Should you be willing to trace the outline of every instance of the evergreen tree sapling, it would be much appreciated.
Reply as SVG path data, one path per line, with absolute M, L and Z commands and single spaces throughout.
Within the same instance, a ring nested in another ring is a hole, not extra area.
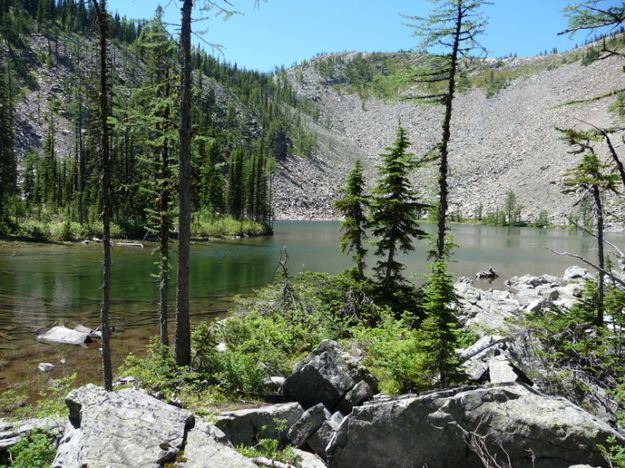
M 388 147 L 383 155 L 383 159 L 378 169 L 380 178 L 372 192 L 370 215 L 370 224 L 373 236 L 377 238 L 375 254 L 379 259 L 374 269 L 382 285 L 387 291 L 392 292 L 405 281 L 401 273 L 404 267 L 396 258 L 401 252 L 406 253 L 414 250 L 413 238 L 423 238 L 428 235 L 418 227 L 417 220 L 421 212 L 429 206 L 419 202 L 409 180 L 409 174 L 417 165 L 412 154 L 407 152 L 410 143 L 407 138 L 405 129 L 400 126 L 397 131 L 396 139 L 392 147 Z
M 365 259 L 367 251 L 364 246 L 366 238 L 367 214 L 369 206 L 369 199 L 365 192 L 365 183 L 362 170 L 362 164 L 360 160 L 356 160 L 353 168 L 346 180 L 344 185 L 340 190 L 341 197 L 333 204 L 343 217 L 341 224 L 341 235 L 339 239 L 341 253 L 345 254 L 347 252 L 352 253 L 355 269 L 358 279 L 364 279 Z
M 434 383 L 435 388 L 445 388 L 451 385 L 463 381 L 463 376 L 456 352 L 457 347 L 457 336 L 459 328 L 454 311 L 458 301 L 451 277 L 448 273 L 445 256 L 434 261 L 431 266 L 432 270 L 424 288 L 424 298 L 422 306 L 426 315 L 418 332 L 421 357 L 420 365 L 424 378 L 430 383 Z

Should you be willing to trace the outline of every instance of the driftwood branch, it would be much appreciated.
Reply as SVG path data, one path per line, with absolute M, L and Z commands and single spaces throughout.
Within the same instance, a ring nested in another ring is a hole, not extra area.
M 601 273 L 602 273 L 610 278 L 616 283 L 620 285 L 625 288 L 625 282 L 610 271 L 601 268 L 597 265 L 591 262 L 580 255 L 567 252 L 560 252 L 545 246 L 541 246 L 545 249 L 548 250 L 557 255 L 561 256 L 565 256 L 577 259 Z

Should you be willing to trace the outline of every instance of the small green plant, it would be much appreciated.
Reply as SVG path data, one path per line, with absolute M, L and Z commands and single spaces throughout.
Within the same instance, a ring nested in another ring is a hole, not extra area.
M 39 431 L 33 431 L 30 435 L 19 440 L 13 447 L 9 449 L 10 457 L 10 462 L 9 466 L 13 468 L 45 468 L 50 466 L 55 456 L 56 450 L 49 436 L 43 432 Z
M 301 461 L 300 457 L 296 454 L 291 446 L 281 447 L 278 440 L 272 439 L 261 439 L 254 447 L 240 446 L 237 447 L 237 451 L 248 458 L 262 457 L 296 466 L 300 465 Z

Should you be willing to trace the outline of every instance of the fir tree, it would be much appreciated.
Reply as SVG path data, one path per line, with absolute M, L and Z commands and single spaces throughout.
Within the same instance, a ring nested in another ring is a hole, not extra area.
M 10 200 L 16 195 L 17 162 L 14 150 L 13 113 L 14 112 L 10 86 L 10 72 L 3 59 L 3 52 L 0 50 L 0 224 L 7 221 L 9 217 L 8 209 Z
M 419 365 L 426 381 L 433 382 L 435 387 L 444 388 L 461 381 L 463 377 L 456 352 L 458 325 L 454 310 L 458 302 L 451 277 L 448 273 L 444 255 L 432 263 L 432 270 L 424 288 L 424 297 L 422 305 L 426 315 L 418 332 L 418 345 L 422 356 Z
M 424 204 L 419 202 L 409 180 L 409 174 L 416 166 L 413 155 L 406 152 L 410 144 L 406 136 L 405 130 L 400 126 L 393 146 L 386 149 L 386 153 L 382 154 L 383 160 L 378 169 L 379 173 L 379 179 L 372 193 L 370 225 L 373 229 L 373 236 L 377 238 L 375 256 L 380 257 L 374 269 L 384 288 L 389 292 L 394 290 L 405 281 L 401 274 L 404 266 L 396 260 L 400 252 L 406 253 L 414 250 L 413 238 L 423 238 L 428 235 L 418 227 L 417 219 L 421 211 L 428 207 Z
M 434 100 L 443 104 L 445 109 L 442 125 L 442 135 L 437 150 L 439 158 L 439 173 L 438 177 L 439 193 L 435 258 L 440 258 L 446 254 L 445 240 L 447 227 L 446 220 L 448 205 L 448 185 L 447 181 L 449 169 L 448 165 L 449 145 L 451 138 L 451 122 L 453 110 L 453 102 L 456 92 L 456 81 L 458 76 L 460 59 L 464 57 L 470 58 L 471 52 L 477 48 L 476 36 L 481 32 L 487 23 L 479 16 L 479 11 L 486 2 L 482 0 L 432 0 L 438 7 L 434 9 L 429 18 L 411 17 L 417 21 L 414 34 L 422 36 L 422 48 L 437 48 L 436 52 L 433 56 L 437 58 L 431 71 L 421 75 L 416 81 L 429 84 L 442 82 L 447 86 L 444 92 L 418 97 L 420 99 Z M 447 52 L 439 53 L 440 48 Z
M 357 160 L 354 165 L 339 193 L 343 195 L 335 202 L 334 206 L 344 218 L 341 224 L 340 248 L 342 253 L 351 252 L 353 256 L 357 276 L 360 280 L 364 278 L 365 263 L 365 259 L 367 251 L 364 246 L 366 238 L 367 213 L 369 206 L 369 201 L 368 197 L 365 193 L 365 183 L 362 170 L 362 164 L 360 160 Z

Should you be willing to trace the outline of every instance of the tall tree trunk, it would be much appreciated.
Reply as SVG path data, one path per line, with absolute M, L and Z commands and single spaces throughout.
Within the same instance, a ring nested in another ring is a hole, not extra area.
M 452 105 L 455 93 L 460 38 L 462 30 L 463 14 L 463 9 L 462 0 L 457 0 L 457 14 L 455 24 L 455 30 L 453 38 L 453 45 L 450 59 L 451 59 L 447 94 L 445 98 L 445 114 L 442 128 L 443 132 L 440 150 L 439 177 L 439 197 L 437 238 L 436 249 L 436 259 L 442 258 L 445 254 L 446 219 L 446 215 L 448 207 L 448 187 L 447 183 L 448 173 L 448 148 L 451 136 Z
M 159 307 L 160 341 L 162 346 L 169 346 L 168 327 L 168 297 L 169 275 L 169 233 L 170 225 L 169 202 L 170 180 L 171 176 L 169 166 L 169 147 L 167 137 L 165 136 L 161 150 L 161 179 L 162 179 L 160 207 L 160 252 L 161 256 L 160 275 L 160 302 Z M 164 113 L 163 133 L 168 132 L 169 128 L 168 122 L 170 117 L 169 106 L 166 106 Z M 170 94 L 169 81 L 169 68 L 166 66 L 165 75 L 165 99 L 167 100 Z
M 605 274 L 602 272 L 605 271 L 604 244 L 604 215 L 600 191 L 598 185 L 593 185 L 592 190 L 595 203 L 597 219 L 597 230 L 598 252 L 598 264 L 599 268 L 598 275 L 598 286 L 597 293 L 598 297 L 597 310 L 597 315 L 596 320 L 598 325 L 602 326 L 604 322 L 604 292 Z
M 110 158 L 108 117 L 109 113 L 107 71 L 107 23 L 106 0 L 100 0 L 99 5 L 97 0 L 93 0 L 99 27 L 100 81 L 100 94 L 99 99 L 100 109 L 101 155 L 103 178 L 102 220 L 103 224 L 103 275 L 102 298 L 100 316 L 102 337 L 101 341 L 103 365 L 103 377 L 105 390 L 112 391 L 112 369 L 110 349 L 110 333 L 109 322 L 111 275 L 111 247 L 110 228 L 111 206 L 111 163 Z
M 179 186 L 179 215 L 178 238 L 178 264 L 176 310 L 175 353 L 177 365 L 189 365 L 191 360 L 191 350 L 189 306 L 189 279 L 190 245 L 191 150 L 191 17 L 193 0 L 184 0 L 182 8 L 181 49 L 181 67 L 180 127 Z

